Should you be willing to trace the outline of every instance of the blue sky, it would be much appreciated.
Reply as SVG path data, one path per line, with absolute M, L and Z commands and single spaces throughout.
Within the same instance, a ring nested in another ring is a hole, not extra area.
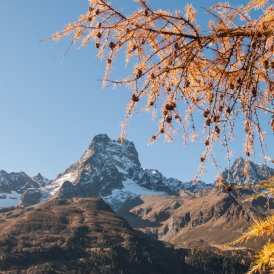
M 0 1 L 0 29 L 1 33 L 0 56 L 0 123 L 1 127 L 0 136 L 0 168 L 9 171 L 24 171 L 30 175 L 34 175 L 39 172 L 50 178 L 54 178 L 80 157 L 91 141 L 94 135 L 101 133 L 107 133 L 111 138 L 116 139 L 120 132 L 120 124 L 123 120 L 126 104 L 130 96 L 130 91 L 123 86 L 115 90 L 106 89 L 101 93 L 101 83 L 97 80 L 103 77 L 104 67 L 96 57 L 96 52 L 92 46 L 80 50 L 73 48 L 62 63 L 62 58 L 70 40 L 65 40 L 58 44 L 51 42 L 39 43 L 43 39 L 63 28 L 65 24 L 74 20 L 85 11 L 88 4 L 86 0 L 62 0 L 54 1 L 30 0 L 26 1 L 14 0 Z M 130 122 L 127 132 L 127 138 L 133 141 L 137 148 L 142 166 L 148 168 L 157 168 L 165 175 L 181 179 L 185 181 L 192 179 L 198 168 L 200 155 L 203 150 L 202 140 L 183 146 L 182 137 L 179 133 L 174 143 L 165 144 L 163 139 L 152 145 L 147 146 L 148 139 L 156 130 L 156 123 L 152 121 L 150 114 L 144 113 L 137 113 Z M 183 7 L 186 2 L 175 0 L 152 0 L 152 6 L 171 9 Z M 235 156 L 243 156 L 243 135 L 236 133 L 236 138 L 232 145 Z M 272 140 L 273 136 L 265 120 L 267 132 L 268 154 L 274 156 L 274 151 Z M 224 148 L 216 150 L 216 157 L 223 169 L 227 163 L 224 154 Z M 202 179 L 208 182 L 215 179 L 216 171 L 209 163 L 207 173 Z M 115 6 L 121 6 L 126 11 L 132 8 L 131 0 L 115 0 Z M 206 22 L 206 15 L 201 10 L 200 21 L 201 25 Z M 117 66 L 113 77 L 119 76 L 123 69 Z M 195 7 L 201 7 L 201 1 L 196 0 L 192 2 Z M 203 5 L 207 7 L 217 2 L 212 0 Z M 259 151 L 255 161 L 262 162 Z

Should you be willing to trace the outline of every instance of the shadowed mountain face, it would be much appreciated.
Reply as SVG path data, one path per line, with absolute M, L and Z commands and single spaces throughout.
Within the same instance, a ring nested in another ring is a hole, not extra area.
M 23 273 L 139 273 L 203 273 L 184 263 L 185 250 L 176 250 L 145 235 L 132 229 L 126 222 L 115 214 L 100 198 L 77 198 L 69 200 L 55 200 L 24 209 L 20 208 L 0 214 L 0 273 L 18 273 L 19 269 Z

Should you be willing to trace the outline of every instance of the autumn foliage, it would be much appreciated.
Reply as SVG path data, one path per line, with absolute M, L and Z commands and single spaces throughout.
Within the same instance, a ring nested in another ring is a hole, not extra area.
M 168 140 L 172 139 L 172 134 L 182 127 L 185 139 L 196 139 L 197 126 L 195 122 L 195 117 L 200 114 L 204 121 L 203 126 L 205 151 L 200 160 L 203 162 L 212 155 L 212 147 L 217 140 L 226 147 L 229 155 L 228 140 L 233 137 L 234 128 L 238 118 L 244 120 L 243 129 L 246 133 L 245 152 L 248 158 L 253 152 L 254 139 L 256 132 L 264 151 L 264 131 L 261 126 L 260 119 L 260 112 L 265 113 L 273 131 L 274 129 L 273 108 L 274 80 L 273 76 L 274 68 L 273 54 L 274 50 L 274 13 L 271 1 L 263 0 L 252 0 L 247 5 L 239 7 L 233 7 L 228 4 L 217 4 L 206 11 L 211 17 L 206 30 L 198 26 L 196 19 L 196 11 L 190 4 L 186 5 L 184 10 L 172 12 L 160 10 L 152 10 L 145 0 L 138 0 L 139 9 L 129 15 L 125 15 L 104 0 L 90 0 L 89 10 L 75 22 L 68 25 L 63 31 L 52 36 L 51 39 L 60 39 L 67 35 L 73 35 L 73 43 L 79 42 L 82 47 L 93 41 L 98 51 L 98 56 L 106 61 L 106 70 L 103 82 L 103 86 L 108 82 L 114 85 L 125 85 L 132 89 L 132 96 L 127 109 L 126 117 L 129 118 L 140 101 L 146 102 L 144 109 L 152 112 L 159 122 L 159 130 L 152 137 L 150 141 L 154 141 L 163 133 Z M 131 71 L 128 75 L 120 80 L 112 80 L 108 78 L 116 56 L 121 50 L 125 55 L 125 60 Z M 256 9 L 257 17 L 249 15 Z M 120 138 L 124 139 L 124 129 Z

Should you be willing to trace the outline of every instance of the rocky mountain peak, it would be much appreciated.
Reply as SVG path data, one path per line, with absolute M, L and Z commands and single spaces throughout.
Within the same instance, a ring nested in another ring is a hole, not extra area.
M 237 157 L 239 158 L 236 158 L 232 165 L 233 170 L 234 169 L 238 167 L 242 167 L 245 163 L 245 159 L 241 157 Z
M 44 178 L 41 173 L 38 173 L 37 175 L 32 178 L 35 178 L 41 180 Z
M 196 192 L 201 187 L 207 187 L 205 183 L 198 184 L 193 188 L 190 182 L 186 184 L 174 178 L 166 178 L 157 169 L 146 169 L 142 168 L 138 157 L 138 153 L 133 142 L 126 140 L 122 142 L 119 140 L 112 140 L 105 134 L 99 134 L 94 137 L 88 148 L 78 161 L 73 164 L 64 172 L 58 176 L 56 180 L 46 187 L 46 191 L 52 196 L 56 194 L 60 198 L 85 197 L 100 196 L 116 210 L 123 203 L 130 199 L 147 194 L 158 194 L 162 195 L 167 194 L 177 195 L 181 189 L 185 187 Z M 65 183 L 67 180 L 71 184 Z
M 49 183 L 50 180 L 44 177 L 44 175 L 43 177 L 41 173 L 38 173 L 36 176 L 32 177 L 33 181 L 37 182 L 40 186 L 44 186 Z
M 14 205 L 18 197 L 28 189 L 30 189 L 21 199 L 22 204 L 32 204 L 41 200 L 47 200 L 53 196 L 57 196 L 62 199 L 77 197 L 90 197 L 99 196 L 105 200 L 114 210 L 118 211 L 121 206 L 128 201 L 139 197 L 142 195 L 173 195 L 180 196 L 180 190 L 188 191 L 192 196 L 199 197 L 204 197 L 214 185 L 208 184 L 201 181 L 195 182 L 183 182 L 174 178 L 166 178 L 161 172 L 156 169 L 146 169 L 141 166 L 138 156 L 138 153 L 133 142 L 126 140 L 122 142 L 119 140 L 112 140 L 105 134 L 99 134 L 94 137 L 91 143 L 80 159 L 70 166 L 62 173 L 58 175 L 56 179 L 51 181 L 43 177 L 40 173 L 31 178 L 22 172 L 18 173 L 8 173 L 4 171 L 0 171 L 0 195 L 2 192 L 2 205 L 10 197 L 9 201 L 14 198 Z M 243 184 L 250 182 L 254 183 L 274 175 L 274 170 L 264 165 L 258 165 L 250 162 L 250 176 L 246 178 L 243 172 L 245 161 L 243 158 L 237 158 L 230 169 L 226 169 L 223 174 L 224 179 L 230 183 Z M 16 196 L 10 196 L 13 190 Z M 182 191 L 181 195 L 186 195 Z
M 138 158 L 138 153 L 133 142 L 126 140 L 121 143 L 119 140 L 112 140 L 105 134 L 99 134 L 94 137 L 92 142 L 86 151 L 80 159 L 57 178 L 52 185 L 56 188 L 51 191 L 51 195 L 57 194 L 60 198 L 86 197 L 97 196 L 102 197 L 105 201 L 111 205 L 114 210 L 118 210 L 124 203 L 141 195 L 179 195 L 182 189 L 198 196 L 204 196 L 212 188 L 212 184 L 207 184 L 201 181 L 195 183 L 191 182 L 185 182 L 172 178 L 166 178 L 162 173 L 155 169 L 146 169 L 142 168 Z M 273 170 L 267 167 L 266 173 L 262 170 L 262 166 L 250 162 L 252 176 L 249 178 L 245 178 L 243 172 L 245 161 L 243 158 L 237 158 L 228 174 L 228 170 L 224 171 L 223 175 L 225 179 L 232 178 L 237 183 L 243 183 L 250 179 L 255 182 L 270 175 Z M 63 185 L 64 181 L 69 181 L 72 183 Z
M 246 160 L 241 157 L 240 157 L 235 160 L 230 169 L 226 168 L 222 175 L 225 181 L 231 184 L 246 185 L 250 184 L 252 185 L 263 180 L 265 180 L 272 176 L 274 176 L 274 169 L 267 166 L 268 165 L 262 164 L 257 164 L 251 161 L 249 161 L 250 169 L 250 171 L 248 175 L 244 175 L 244 171 Z
M 101 153 L 107 154 L 108 157 L 113 158 L 118 158 L 115 156 L 121 157 L 125 157 L 129 159 L 134 164 L 138 166 L 142 165 L 139 163 L 138 153 L 133 142 L 126 140 L 125 139 L 122 143 L 118 140 L 112 140 L 105 134 L 97 134 L 93 139 L 88 149 L 88 152 L 93 151 L 94 155 L 99 154 L 103 154 Z
M 102 144 L 106 144 L 110 142 L 111 142 L 111 140 L 108 136 L 107 134 L 99 134 L 94 137 L 90 146 L 94 146 Z
M 69 194 L 70 197 L 74 197 L 102 196 L 100 197 L 111 195 L 113 190 L 123 188 L 123 182 L 133 176 L 133 171 L 142 168 L 138 157 L 138 153 L 133 142 L 126 140 L 121 143 L 120 141 L 112 140 L 105 134 L 99 134 L 94 137 L 88 148 L 78 161 L 77 161 L 64 172 L 58 176 L 56 180 L 49 186 L 46 188 L 53 196 L 60 188 L 59 195 L 63 196 Z M 60 189 L 65 181 L 70 181 L 74 187 L 70 187 L 69 193 L 64 185 L 65 190 Z

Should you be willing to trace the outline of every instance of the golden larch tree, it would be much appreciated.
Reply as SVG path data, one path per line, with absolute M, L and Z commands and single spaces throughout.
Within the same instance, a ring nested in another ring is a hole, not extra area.
M 75 22 L 67 25 L 63 31 L 54 35 L 50 38 L 57 40 L 62 38 L 66 35 L 73 35 L 73 43 L 79 42 L 81 46 L 88 45 L 92 40 L 98 50 L 98 56 L 106 62 L 106 67 L 103 86 L 108 82 L 114 85 L 127 85 L 132 91 L 132 96 L 127 109 L 126 118 L 129 118 L 140 101 L 146 102 L 145 110 L 153 113 L 159 122 L 159 130 L 150 138 L 153 142 L 163 133 L 168 140 L 172 139 L 172 134 L 179 128 L 183 129 L 185 141 L 189 138 L 195 139 L 197 128 L 194 118 L 200 114 L 204 119 L 203 127 L 205 151 L 200 159 L 202 163 L 212 156 L 212 149 L 214 145 L 218 141 L 227 148 L 228 140 L 233 137 L 236 121 L 241 118 L 244 122 L 244 131 L 246 135 L 245 150 L 247 158 L 253 153 L 254 138 L 257 132 L 264 153 L 264 131 L 261 126 L 260 119 L 261 111 L 266 115 L 274 132 L 274 79 L 273 75 L 274 69 L 274 11 L 272 1 L 266 0 L 252 0 L 247 5 L 239 7 L 233 7 L 228 4 L 218 4 L 207 10 L 212 19 L 208 23 L 207 31 L 201 30 L 196 21 L 196 11 L 192 5 L 187 4 L 184 9 L 172 12 L 161 10 L 152 10 L 145 0 L 138 0 L 139 9 L 129 15 L 125 15 L 104 0 L 90 0 L 89 10 Z M 125 53 L 125 62 L 129 65 L 130 74 L 120 80 L 110 80 L 109 76 L 116 56 L 119 51 Z M 250 14 L 256 8 L 258 17 L 253 19 Z M 125 132 L 126 120 L 123 124 L 121 139 L 123 139 Z
M 151 142 L 157 140 L 160 135 L 164 135 L 169 141 L 178 129 L 183 129 L 184 140 L 196 139 L 196 131 L 203 132 L 205 151 L 200 157 L 201 165 L 209 158 L 213 159 L 213 148 L 217 141 L 226 147 L 228 157 L 230 153 L 228 146 L 229 140 L 233 137 L 237 121 L 242 119 L 246 140 L 244 146 L 247 160 L 253 152 L 254 141 L 257 135 L 264 153 L 264 138 L 265 132 L 261 125 L 260 118 L 268 119 L 270 126 L 274 132 L 274 9 L 272 0 L 251 0 L 245 5 L 233 7 L 226 3 L 220 3 L 206 10 L 211 18 L 206 30 L 199 27 L 195 8 L 188 3 L 183 9 L 172 12 L 163 10 L 153 10 L 146 0 L 136 0 L 138 7 L 132 14 L 124 14 L 104 0 L 90 0 L 88 10 L 75 22 L 67 25 L 64 30 L 53 35 L 51 39 L 58 40 L 68 35 L 72 35 L 72 43 L 80 43 L 81 48 L 93 42 L 98 51 L 98 55 L 106 64 L 103 86 L 109 83 L 115 86 L 126 85 L 133 94 L 127 108 L 126 119 L 122 124 L 121 141 L 125 136 L 125 128 L 127 121 L 141 102 L 145 102 L 144 110 L 150 111 L 159 123 L 158 131 L 151 137 Z M 110 79 L 110 74 L 118 52 L 124 54 L 129 73 L 121 79 Z M 254 272 L 273 265 L 274 243 L 269 243 L 260 253 L 261 262 L 254 266 Z M 265 221 L 254 224 L 250 233 L 243 236 L 242 241 L 258 230 L 268 232 L 264 227 L 265 223 L 273 224 L 273 216 Z M 203 117 L 203 128 L 197 128 L 196 117 Z M 269 180 L 271 186 L 273 192 L 273 181 Z M 248 173 L 248 164 L 244 170 Z

